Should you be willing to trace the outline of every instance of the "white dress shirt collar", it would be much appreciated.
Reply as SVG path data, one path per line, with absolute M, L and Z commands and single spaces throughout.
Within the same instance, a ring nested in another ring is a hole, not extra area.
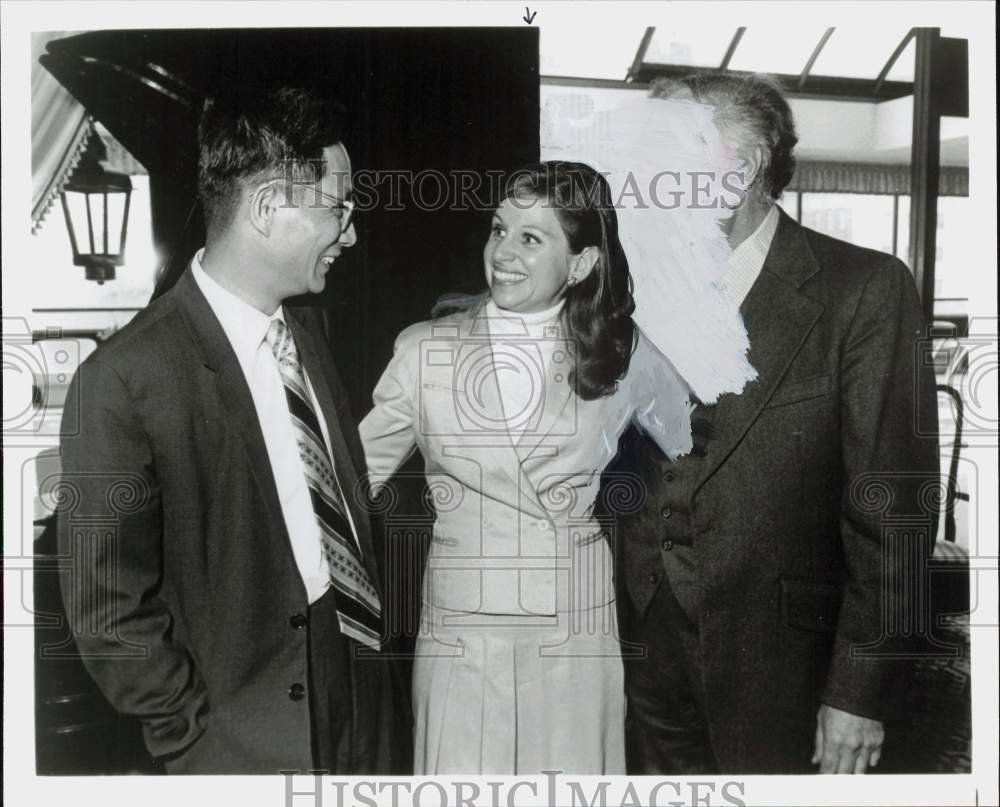
M 273 315 L 268 316 L 226 289 L 205 272 L 201 265 L 204 249 L 200 249 L 192 260 L 192 273 L 196 282 L 222 326 L 225 333 L 236 354 L 240 364 L 248 376 L 256 354 L 266 336 L 272 320 L 278 319 L 284 320 L 283 307 L 279 306 Z
M 779 221 L 779 213 L 777 205 L 773 204 L 764 219 L 755 231 L 733 250 L 727 260 L 728 270 L 724 279 L 725 292 L 738 306 L 742 304 L 761 271 L 765 261 Z

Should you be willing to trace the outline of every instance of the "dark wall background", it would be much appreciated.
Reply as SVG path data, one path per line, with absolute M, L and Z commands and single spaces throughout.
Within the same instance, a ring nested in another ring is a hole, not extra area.
M 487 172 L 507 171 L 538 157 L 539 90 L 537 28 L 337 29 L 102 31 L 51 42 L 41 61 L 150 172 L 155 238 L 165 264 L 159 292 L 171 286 L 205 237 L 196 198 L 196 124 L 203 97 L 272 82 L 309 83 L 348 107 L 352 131 L 347 143 L 355 171 L 474 172 L 485 178 L 481 200 L 487 201 Z M 368 408 L 370 391 L 390 354 L 393 337 L 405 325 L 426 317 L 437 296 L 446 291 L 476 291 L 483 287 L 480 252 L 487 233 L 488 215 L 485 210 L 421 209 L 406 191 L 387 204 L 391 181 L 384 177 L 368 200 L 374 205 L 356 216 L 359 243 L 339 260 L 321 299 L 305 301 L 325 309 L 335 354 L 359 415 Z M 437 187 L 429 178 L 423 187 L 426 201 L 435 202 Z
M 261 83 L 310 84 L 348 108 L 352 131 L 346 142 L 355 172 L 366 171 L 368 180 L 355 220 L 359 243 L 339 258 L 322 295 L 296 300 L 321 312 L 327 336 L 359 419 L 369 409 L 371 391 L 390 356 L 395 335 L 408 324 L 428 317 L 434 301 L 444 292 L 475 292 L 484 288 L 481 254 L 495 197 L 488 177 L 538 159 L 539 92 L 537 28 L 511 29 L 332 29 L 101 31 L 50 42 L 41 61 L 150 172 L 154 237 L 163 262 L 157 295 L 173 285 L 205 238 L 200 209 L 196 201 L 196 126 L 205 96 L 242 91 Z M 36 657 L 37 760 L 39 773 L 111 773 L 156 771 L 139 744 L 136 724 L 116 717 L 71 651 L 57 661 Z M 387 619 L 405 652 L 417 627 L 420 575 L 433 516 L 422 489 L 422 464 L 417 456 L 400 475 L 398 506 L 373 520 L 384 556 Z M 438 200 L 437 185 L 429 177 L 422 189 L 434 209 L 419 205 L 408 185 L 387 178 L 398 172 L 453 174 L 482 177 L 481 188 L 462 206 Z M 56 586 L 36 585 L 36 613 L 63 611 Z M 73 647 L 65 627 L 36 626 L 37 644 Z M 50 524 L 38 545 L 42 570 L 55 539 Z

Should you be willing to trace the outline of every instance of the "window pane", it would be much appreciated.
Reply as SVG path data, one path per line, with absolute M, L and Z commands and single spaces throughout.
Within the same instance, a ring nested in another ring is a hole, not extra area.
M 974 257 L 967 254 L 970 244 L 976 244 L 976 234 L 973 228 L 973 211 L 967 197 L 939 197 L 937 205 L 937 226 L 935 260 L 935 298 L 941 300 L 934 309 L 950 313 L 967 313 L 967 301 L 975 282 L 974 274 L 978 265 Z M 912 268 L 909 252 L 910 216 L 910 196 L 900 196 L 897 229 L 897 256 Z
M 729 67 L 734 70 L 799 75 L 804 68 L 810 56 L 826 30 L 824 26 L 796 28 L 793 37 L 785 29 L 762 25 L 756 27 L 750 26 L 739 43 Z
M 971 246 L 982 240 L 975 230 L 975 213 L 968 197 L 939 197 L 937 209 L 937 231 L 935 277 L 935 297 L 969 299 L 975 285 L 975 273 L 983 269 L 971 252 Z
M 882 69 L 893 51 L 910 29 L 905 25 L 890 26 L 873 26 L 869 29 L 837 27 L 818 57 L 811 70 L 809 75 L 836 76 L 875 79 Z
M 778 202 L 779 206 L 790 216 L 797 221 L 797 216 L 798 192 L 794 191 L 784 191 Z
M 701 29 L 688 28 L 684 29 L 657 26 L 644 59 L 646 63 L 698 66 L 705 67 L 717 67 L 721 64 L 729 45 L 736 33 L 737 28 L 721 26 Z
M 802 198 L 802 225 L 848 242 L 892 254 L 893 216 L 893 197 L 881 195 L 843 194 L 803 193 Z
M 624 24 L 606 28 L 584 45 L 581 45 L 582 31 L 572 26 L 544 26 L 540 29 L 539 48 L 539 69 L 541 75 L 623 80 L 632 63 L 645 32 L 645 25 Z
M 898 202 L 897 235 L 897 245 L 896 256 L 902 260 L 912 269 L 909 253 L 910 211 L 910 198 L 907 194 L 899 197 Z
M 887 80 L 891 81 L 912 82 L 914 78 L 915 54 L 915 40 L 911 40 L 900 55 L 887 76 Z M 892 49 L 885 54 L 886 61 L 891 54 Z

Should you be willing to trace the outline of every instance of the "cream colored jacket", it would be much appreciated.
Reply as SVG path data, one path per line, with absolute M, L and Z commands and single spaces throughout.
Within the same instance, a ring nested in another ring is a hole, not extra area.
M 359 426 L 371 482 L 376 491 L 418 447 L 437 514 L 423 587 L 423 601 L 452 610 L 490 614 L 547 615 L 599 606 L 614 600 L 611 550 L 592 514 L 603 470 L 616 454 L 620 435 L 635 420 L 671 458 L 688 452 L 691 446 L 689 390 L 674 368 L 640 332 L 628 373 L 611 396 L 585 402 L 571 390 L 568 380 L 573 354 L 571 345 L 558 346 L 545 366 L 535 339 L 504 335 L 504 362 L 522 360 L 520 371 L 535 374 L 537 395 L 519 417 L 523 432 L 512 436 L 502 406 L 488 320 L 483 307 L 412 326 L 397 336 L 393 357 L 373 392 L 374 408 Z M 616 506 L 625 506 L 636 492 L 632 484 L 610 485 L 607 494 L 623 496 Z M 564 342 L 556 326 L 550 337 Z

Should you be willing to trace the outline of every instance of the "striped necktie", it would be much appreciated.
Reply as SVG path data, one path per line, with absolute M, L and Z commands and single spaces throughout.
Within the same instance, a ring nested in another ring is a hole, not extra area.
M 323 552 L 329 567 L 341 632 L 368 646 L 379 649 L 381 633 L 381 607 L 378 595 L 363 563 L 346 510 L 342 494 L 326 447 L 290 329 L 281 319 L 273 319 L 265 339 L 277 361 L 312 503 L 319 527 Z

